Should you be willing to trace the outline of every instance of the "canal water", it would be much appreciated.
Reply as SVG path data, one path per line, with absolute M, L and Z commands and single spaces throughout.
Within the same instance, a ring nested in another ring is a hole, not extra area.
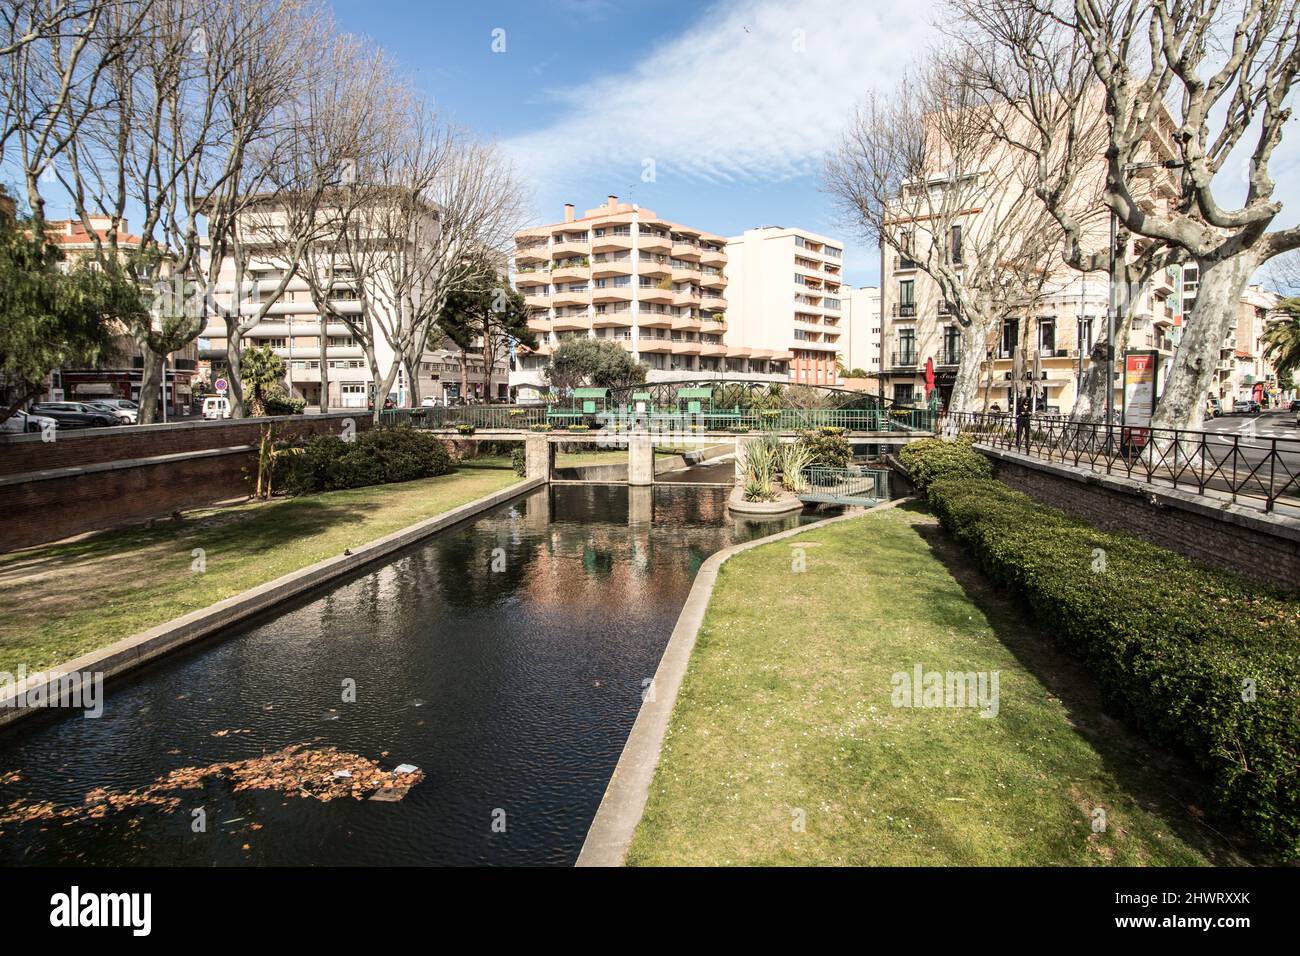
M 756 523 L 735 520 L 726 510 L 727 489 L 670 485 L 641 488 L 592 484 L 539 489 L 277 612 L 109 685 L 102 718 L 49 714 L 0 735 L 0 800 L 11 820 L 0 827 L 0 864 L 371 865 L 426 864 L 569 864 L 574 861 L 700 563 L 722 547 L 797 525 L 802 516 Z M 378 761 L 385 770 L 413 764 L 426 775 L 400 802 L 340 799 L 325 802 L 264 789 L 238 790 L 216 777 L 184 790 L 170 813 L 145 804 L 95 818 L 39 815 L 13 823 L 14 807 L 50 803 L 57 809 L 82 806 L 92 790 L 137 791 L 172 770 L 252 759 L 296 744 L 335 748 Z

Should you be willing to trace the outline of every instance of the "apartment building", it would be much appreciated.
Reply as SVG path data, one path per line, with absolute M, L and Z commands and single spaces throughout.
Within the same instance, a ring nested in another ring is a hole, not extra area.
M 842 297 L 843 243 L 805 230 L 764 225 L 727 239 L 728 255 L 724 271 L 733 308 L 729 328 L 735 340 L 753 348 L 789 353 L 789 383 L 831 386 L 839 383 L 837 363 L 847 362 L 846 309 Z
M 141 395 L 143 372 L 143 352 L 131 334 L 117 322 L 111 350 L 94 368 L 67 366 L 52 372 L 45 398 L 49 400 L 91 400 L 107 398 L 123 398 L 146 404 Z M 131 233 L 128 221 L 120 221 L 113 236 L 114 225 L 110 216 L 91 216 L 88 225 L 80 219 L 46 220 L 46 239 L 62 251 L 65 270 L 97 254 L 96 238 L 107 247 L 110 238 L 115 239 L 119 254 L 124 256 L 141 249 L 144 239 Z M 161 394 L 151 397 L 155 404 L 162 403 L 169 420 L 191 414 L 193 386 L 199 375 L 197 343 L 191 343 L 166 358 Z
M 870 376 L 878 377 L 881 370 L 881 350 L 882 332 L 880 287 L 876 286 L 866 286 L 850 290 L 842 299 L 845 309 L 842 361 L 848 371 L 866 371 Z
M 1262 402 L 1267 398 L 1274 404 L 1283 398 L 1275 368 L 1265 359 L 1263 336 L 1281 297 L 1257 285 L 1247 287 L 1238 304 L 1236 324 L 1232 333 L 1221 344 L 1220 359 L 1216 369 L 1217 396 L 1227 409 L 1235 401 L 1252 399 Z
M 265 300 L 279 285 L 288 267 L 274 238 L 279 211 L 271 204 L 254 208 L 238 226 L 253 250 L 240 288 L 233 259 L 223 260 L 213 295 L 225 311 L 238 307 L 240 315 L 254 316 L 265 307 L 264 315 L 243 338 L 245 348 L 268 346 L 286 362 L 285 388 L 289 396 L 305 400 L 309 410 L 365 408 L 376 399 L 376 384 L 361 343 L 343 317 L 362 317 L 363 300 L 382 312 L 392 296 L 374 293 L 376 285 L 386 281 L 381 267 L 369 276 L 356 276 L 341 254 L 329 262 L 321 255 L 301 267 L 275 302 L 264 307 Z M 481 351 L 463 355 L 448 341 L 439 348 L 425 350 L 414 370 L 401 363 L 389 397 L 401 408 L 416 403 L 410 375 L 418 375 L 418 397 L 443 404 L 466 400 L 505 400 L 508 395 L 508 370 L 505 361 L 499 359 L 491 376 L 491 396 L 485 392 L 486 375 Z M 228 330 L 222 314 L 210 315 L 198 345 L 208 382 L 228 373 Z M 309 268 L 328 279 L 321 283 L 329 287 L 328 315 L 323 319 L 304 272 Z M 383 333 L 375 334 L 375 353 L 381 376 L 391 368 L 397 357 Z M 422 234 L 437 234 L 437 212 L 430 208 Z M 383 313 L 372 317 L 377 329 L 392 319 Z M 322 393 L 322 378 L 328 381 L 327 392 Z
M 662 218 L 653 211 L 610 195 L 604 204 L 575 219 L 573 204 L 565 204 L 564 221 L 517 232 L 514 282 L 530 309 L 529 327 L 539 336 L 536 350 L 519 349 L 510 378 L 520 400 L 534 400 L 545 386 L 544 370 L 554 349 L 571 337 L 587 337 L 616 342 L 649 367 L 649 381 L 722 378 L 786 380 L 790 355 L 786 349 L 759 347 L 733 332 L 734 310 L 729 308 L 728 239 Z

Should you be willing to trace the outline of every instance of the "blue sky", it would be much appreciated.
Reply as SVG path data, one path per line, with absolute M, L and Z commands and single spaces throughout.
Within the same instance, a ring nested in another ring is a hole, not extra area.
M 375 39 L 439 108 L 483 137 L 496 139 L 515 160 L 530 190 L 535 223 L 558 221 L 565 201 L 574 202 L 580 214 L 613 193 L 677 221 L 727 235 L 764 223 L 807 228 L 845 241 L 847 277 L 855 286 L 876 282 L 879 258 L 848 230 L 818 186 L 819 157 L 835 143 L 855 104 L 876 84 L 886 88 L 911 57 L 923 52 L 929 36 L 930 0 L 901 4 L 864 0 L 739 0 L 709 3 L 638 0 L 534 0 L 530 2 L 430 3 L 413 0 L 333 0 L 339 28 Z

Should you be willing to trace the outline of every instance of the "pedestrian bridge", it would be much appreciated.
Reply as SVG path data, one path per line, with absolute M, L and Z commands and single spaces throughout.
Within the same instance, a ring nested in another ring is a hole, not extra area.
M 883 469 L 851 468 L 830 468 L 814 466 L 807 470 L 808 489 L 797 496 L 805 503 L 871 507 L 889 499 L 889 472 Z

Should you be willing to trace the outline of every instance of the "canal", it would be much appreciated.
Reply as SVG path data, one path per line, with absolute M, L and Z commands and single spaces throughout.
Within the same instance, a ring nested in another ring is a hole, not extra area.
M 46 714 L 0 735 L 0 860 L 1 864 L 364 865 L 437 864 L 571 864 L 575 859 L 693 579 L 703 560 L 722 547 L 797 525 L 803 516 L 759 523 L 738 522 L 726 512 L 727 489 L 672 484 L 633 489 L 615 484 L 541 488 L 336 584 L 110 685 L 101 718 Z M 314 799 L 288 787 L 237 787 L 229 775 L 192 769 L 240 765 L 293 746 L 370 758 L 386 771 L 406 763 L 425 775 L 401 800 Z

